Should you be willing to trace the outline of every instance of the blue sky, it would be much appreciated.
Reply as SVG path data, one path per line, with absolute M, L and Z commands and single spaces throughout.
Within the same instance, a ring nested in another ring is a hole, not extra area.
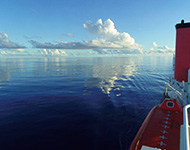
M 173 0 L 172 1 L 166 0 L 140 0 L 103 0 L 105 1 L 99 0 L 94 1 L 90 0 L 1 0 L 0 11 L 1 9 L 0 18 L 1 18 L 0 25 L 0 52 L 5 51 L 10 53 L 11 50 L 24 49 L 17 51 L 31 53 L 45 49 L 49 50 L 51 52 L 58 48 L 57 53 L 60 51 L 72 51 L 72 49 L 77 49 L 80 51 L 84 49 L 96 49 L 96 52 L 100 52 L 101 49 L 110 51 L 111 50 L 115 50 L 119 51 L 126 50 L 132 50 L 136 49 L 142 51 L 162 51 L 167 50 L 172 51 L 175 47 L 175 24 L 180 22 L 182 18 L 186 21 L 190 21 L 190 1 L 186 0 L 181 1 Z M 135 39 L 135 43 L 130 43 L 131 39 Z M 107 26 L 105 25 L 104 21 L 107 21 Z M 98 21 L 99 19 L 99 24 L 94 24 Z M 100 32 L 99 28 L 104 28 Z M 6 46 L 10 44 L 15 46 Z M 126 33 L 131 37 L 127 37 Z M 107 35 L 107 30 L 110 30 Z

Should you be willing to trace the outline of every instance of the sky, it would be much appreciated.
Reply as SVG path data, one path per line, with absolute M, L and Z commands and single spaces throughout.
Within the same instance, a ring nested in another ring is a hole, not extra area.
M 190 21 L 190 0 L 184 0 L 181 1 L 177 0 L 132 0 L 98 0 L 94 1 L 90 0 L 1 0 L 0 10 L 0 55 L 12 55 L 16 54 L 31 55 L 48 55 L 61 56 L 86 54 L 90 55 L 99 54 L 126 54 L 165 53 L 173 53 L 175 50 L 175 35 L 176 33 L 175 24 L 180 23 L 182 18 L 186 22 Z

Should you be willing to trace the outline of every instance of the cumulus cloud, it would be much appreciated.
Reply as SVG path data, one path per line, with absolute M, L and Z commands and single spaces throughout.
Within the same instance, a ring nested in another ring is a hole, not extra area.
M 102 19 L 100 19 L 94 24 L 90 21 L 87 22 L 83 25 L 86 30 L 90 33 L 94 34 L 102 38 L 97 38 L 91 41 L 91 44 L 101 48 L 118 49 L 138 49 L 142 46 L 136 43 L 135 43 L 134 37 L 133 39 L 128 33 L 124 32 L 122 33 L 118 32 L 116 28 L 115 27 L 114 22 L 110 19 L 106 20 L 103 24 Z
M 7 34 L 2 32 L 1 34 L 0 32 L 0 49 L 21 49 L 25 48 L 25 47 L 11 41 L 9 39 Z
M 90 41 L 74 42 L 64 42 L 59 40 L 57 43 L 52 43 L 48 42 L 42 43 L 32 40 L 30 42 L 34 48 L 53 49 L 108 49 L 127 50 L 131 49 L 136 50 L 141 50 L 141 45 L 137 44 L 133 38 L 127 33 L 123 32 L 124 33 L 119 33 L 116 29 L 113 21 L 109 19 L 107 20 L 103 23 L 101 19 L 99 19 L 94 25 L 91 21 L 87 21 L 84 25 L 83 23 L 84 29 L 85 29 L 90 33 L 95 35 L 98 36 L 98 37 Z
M 152 43 L 153 45 L 157 50 L 154 52 L 163 53 L 174 53 L 175 49 L 174 51 L 174 48 L 170 48 L 166 45 L 164 46 L 160 46 L 155 42 Z M 153 47 L 151 50 L 153 51 Z
M 39 50 L 39 51 L 41 55 L 52 56 L 67 56 L 66 52 L 62 50 L 56 49 L 50 50 L 52 49 L 42 49 L 44 50 Z

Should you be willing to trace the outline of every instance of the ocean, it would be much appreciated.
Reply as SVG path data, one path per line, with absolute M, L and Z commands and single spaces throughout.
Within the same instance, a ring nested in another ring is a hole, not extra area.
M 169 76 L 173 76 L 173 55 L 165 55 L 163 54 L 158 56 L 152 55 L 147 56 L 143 55 L 120 57 L 42 57 L 35 58 L 33 57 L 0 57 L 0 149 L 3 150 L 90 150 L 128 150 L 129 147 L 138 130 L 149 111 L 162 99 L 165 86 L 164 82 L 168 82 Z

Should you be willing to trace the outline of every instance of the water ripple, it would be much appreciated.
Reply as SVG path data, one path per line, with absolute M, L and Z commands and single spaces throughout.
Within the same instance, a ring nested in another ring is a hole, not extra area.
M 113 150 L 118 149 L 128 149 L 131 142 L 141 124 L 151 108 L 160 102 L 164 88 L 164 83 L 172 73 L 172 56 L 132 56 L 130 57 L 113 57 L 81 58 L 0 58 L 0 69 L 1 73 L 0 78 L 0 141 L 1 149 L 17 149 L 21 150 L 44 149 L 84 149 L 82 150 L 96 149 L 100 150 L 107 149 Z

